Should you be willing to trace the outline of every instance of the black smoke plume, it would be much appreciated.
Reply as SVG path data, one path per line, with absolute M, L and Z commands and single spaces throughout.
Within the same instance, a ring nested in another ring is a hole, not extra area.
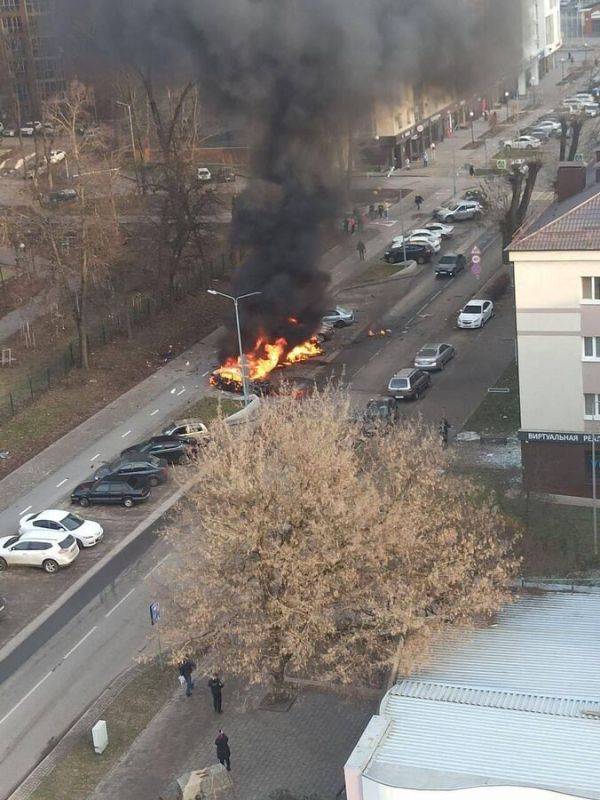
M 322 230 L 334 222 L 342 194 L 333 165 L 351 130 L 372 111 L 373 101 L 398 101 L 404 82 L 446 90 L 450 93 L 474 91 L 508 75 L 521 60 L 522 0 L 168 0 L 64 0 L 71 20 L 84 13 L 100 56 L 108 52 L 113 60 L 132 63 L 158 78 L 188 60 L 206 100 L 225 115 L 242 121 L 254 146 L 253 180 L 235 208 L 233 239 L 249 253 L 232 281 L 237 294 L 261 290 L 261 296 L 242 307 L 245 344 L 249 346 L 262 334 L 271 340 L 284 335 L 293 346 L 314 332 L 327 302 L 328 276 L 319 269 Z M 223 349 L 235 353 L 233 338 Z M 301 325 L 290 325 L 289 317 L 298 319 Z

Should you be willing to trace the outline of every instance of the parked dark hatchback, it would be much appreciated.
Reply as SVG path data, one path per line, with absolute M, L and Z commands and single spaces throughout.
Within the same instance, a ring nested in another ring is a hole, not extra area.
M 150 487 L 146 485 L 140 486 L 134 486 L 126 481 L 110 480 L 97 480 L 82 483 L 74 489 L 71 495 L 71 501 L 85 507 L 94 504 L 119 504 L 128 508 L 147 499 L 150 493 Z
M 154 456 L 163 459 L 168 463 L 172 464 L 176 464 L 181 462 L 196 455 L 198 451 L 198 447 L 197 443 L 172 436 L 160 435 L 134 445 L 122 451 L 121 457 L 128 458 L 133 458 L 137 456 Z
M 139 458 L 134 457 L 117 459 L 112 462 L 103 464 L 96 470 L 93 476 L 94 480 L 125 480 L 133 486 L 147 485 L 155 486 L 168 480 L 168 471 L 165 460 L 150 456 L 144 456 Z
M 454 277 L 459 272 L 465 269 L 466 261 L 464 254 L 449 253 L 442 256 L 435 267 L 435 276 L 449 276 Z
M 426 244 L 411 242 L 406 242 L 406 247 L 401 246 L 388 249 L 384 255 L 384 260 L 389 263 L 399 263 L 404 261 L 404 250 L 406 250 L 406 259 L 413 260 L 420 264 L 431 261 L 433 254 L 433 249 Z

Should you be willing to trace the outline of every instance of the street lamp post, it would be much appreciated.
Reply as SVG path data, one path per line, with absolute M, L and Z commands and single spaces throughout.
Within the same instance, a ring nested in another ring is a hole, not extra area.
M 243 350 L 241 330 L 238 305 L 241 300 L 254 296 L 263 294 L 259 291 L 252 292 L 237 297 L 212 289 L 208 289 L 207 292 L 212 295 L 218 295 L 231 300 L 234 304 L 236 323 L 240 360 L 244 401 L 244 405 L 247 406 L 249 402 L 249 395 L 248 378 L 246 368 L 246 358 Z
M 504 96 L 505 96 L 506 106 L 506 120 L 508 123 L 509 117 L 509 103 L 510 93 L 507 91 L 505 91 Z
M 472 142 L 473 146 L 475 144 L 474 131 L 474 112 L 471 110 L 469 113 L 470 120 L 471 134 Z
M 595 431 L 592 431 L 592 498 L 593 504 L 592 508 L 593 524 L 594 555 L 598 555 L 598 538 L 597 515 L 597 506 L 596 501 L 597 497 L 596 486 L 596 446 L 595 448 L 596 435 Z
M 561 77 L 563 81 L 565 78 L 565 68 L 566 60 L 563 56 L 563 58 L 561 58 L 561 72 L 562 74 Z
M 136 179 L 136 183 L 139 185 L 138 175 L 137 168 L 137 162 L 135 148 L 135 142 L 132 113 L 131 105 L 118 100 L 114 102 L 118 105 L 127 108 L 129 123 L 132 152 L 132 155 Z

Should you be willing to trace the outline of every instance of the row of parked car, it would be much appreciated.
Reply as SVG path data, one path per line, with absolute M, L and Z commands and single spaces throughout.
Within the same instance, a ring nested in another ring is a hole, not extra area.
M 113 461 L 101 464 L 88 479 L 74 488 L 71 494 L 71 502 L 85 508 L 93 504 L 117 504 L 129 508 L 149 498 L 152 488 L 168 480 L 168 465 L 183 463 L 197 455 L 202 444 L 207 442 L 209 433 L 205 424 L 200 419 L 181 419 L 164 428 L 161 434 L 127 448 Z M 18 534 L 0 537 L 0 571 L 12 566 L 28 566 L 39 567 L 49 574 L 57 572 L 59 568 L 71 564 L 82 549 L 94 546 L 103 540 L 104 530 L 100 524 L 63 509 L 50 509 L 40 512 L 31 512 L 20 518 Z
M 561 118 L 570 115 L 583 115 L 588 118 L 593 118 L 599 115 L 600 109 L 598 102 L 598 93 L 591 90 L 579 92 L 564 99 L 553 113 L 545 115 L 534 123 L 521 131 L 519 136 L 511 140 L 506 140 L 501 143 L 506 150 L 535 150 L 541 147 L 551 138 L 560 138 L 562 130 Z

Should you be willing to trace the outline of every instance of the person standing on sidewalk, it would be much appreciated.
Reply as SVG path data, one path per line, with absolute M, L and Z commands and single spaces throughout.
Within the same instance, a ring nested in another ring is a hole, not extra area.
M 230 758 L 231 754 L 230 748 L 228 742 L 228 738 L 221 728 L 215 741 L 217 758 L 221 764 L 226 766 L 227 771 L 231 770 Z
M 442 445 L 445 449 L 448 444 L 449 434 L 449 430 L 451 426 L 444 414 L 440 422 L 439 428 L 440 436 L 442 441 Z
M 217 713 L 222 713 L 222 689 L 224 685 L 217 673 L 214 673 L 208 681 L 208 685 L 212 695 L 214 711 Z
M 426 168 L 428 167 L 428 156 L 426 152 L 423 152 L 422 161 L 423 159 L 423 167 Z
M 186 686 L 186 696 L 191 696 L 194 686 L 194 682 L 191 675 L 196 668 L 195 662 L 189 658 L 187 658 L 179 664 L 179 670 L 180 682 Z M 180 681 L 182 677 L 184 681 Z
M 418 213 L 420 210 L 421 206 L 424 201 L 424 199 L 420 194 L 416 194 L 414 200 Z
M 360 261 L 365 261 L 366 247 L 363 241 L 359 240 L 357 244 L 356 248 L 358 252 Z

